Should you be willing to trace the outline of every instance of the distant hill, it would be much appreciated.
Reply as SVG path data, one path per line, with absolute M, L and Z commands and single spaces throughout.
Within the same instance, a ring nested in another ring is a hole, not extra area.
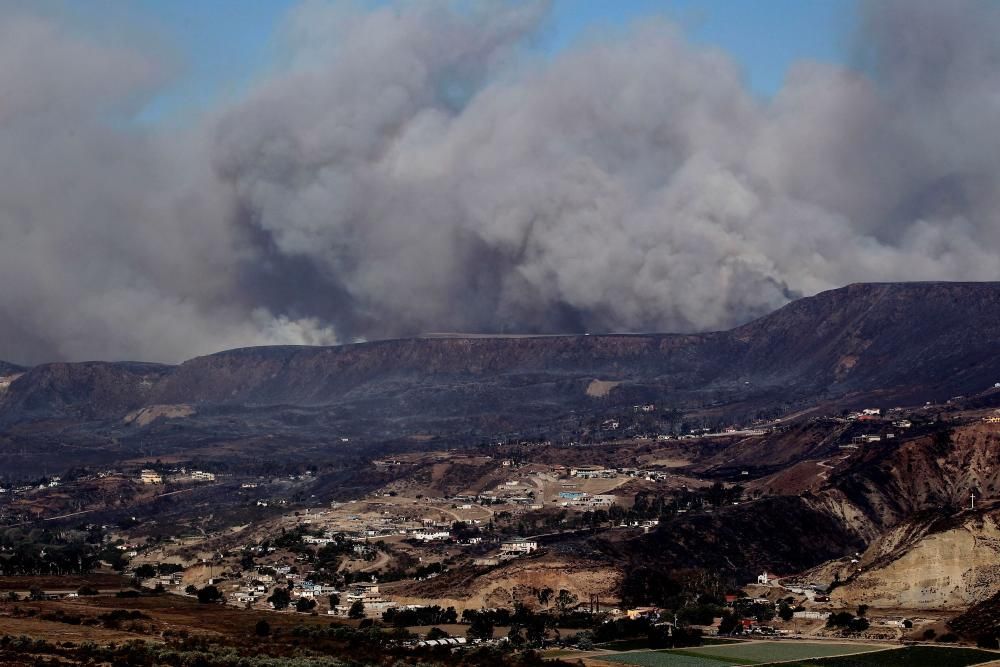
M 110 419 L 143 405 L 175 403 L 238 406 L 355 406 L 373 418 L 477 418 L 500 414 L 522 414 L 533 419 L 555 412 L 586 409 L 596 402 L 585 391 L 594 378 L 619 383 L 603 401 L 612 405 L 654 400 L 680 408 L 713 404 L 744 410 L 760 405 L 805 402 L 874 394 L 899 400 L 938 399 L 981 390 L 1000 379 L 996 342 L 1000 337 L 1000 283 L 901 283 L 897 284 L 857 284 L 796 301 L 760 319 L 729 331 L 690 335 L 659 334 L 521 337 L 415 338 L 329 347 L 262 347 L 233 350 L 193 359 L 177 366 L 125 363 L 44 364 L 31 369 L 12 384 L 0 407 L 0 423 L 68 415 Z
M 0 377 L 1 377 L 16 373 L 21 372 L 26 369 L 24 368 L 4 361 L 0 361 Z

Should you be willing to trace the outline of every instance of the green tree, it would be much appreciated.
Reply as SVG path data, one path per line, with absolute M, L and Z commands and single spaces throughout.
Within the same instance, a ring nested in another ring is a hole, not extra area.
M 794 611 L 786 602 L 782 602 L 779 607 L 778 614 L 781 619 L 786 622 L 791 620 L 794 616 Z
M 270 625 L 266 620 L 262 619 L 263 620 L 258 621 L 255 627 L 255 634 L 260 637 L 265 637 L 269 635 L 271 630 Z
M 197 596 L 199 603 L 207 604 L 221 601 L 223 596 L 217 587 L 213 585 L 209 585 L 197 591 Z
M 287 608 L 290 604 L 291 596 L 286 588 L 276 588 L 272 594 L 268 597 L 266 601 L 271 604 L 275 610 L 279 610 Z
M 575 606 L 578 601 L 577 596 L 565 589 L 561 589 L 555 601 L 556 606 L 559 610 L 560 614 L 565 615 L 571 608 Z
M 468 637 L 474 639 L 487 640 L 492 638 L 495 630 L 494 625 L 488 614 L 484 613 L 476 613 L 473 617 L 469 628 L 467 632 Z
M 722 615 L 719 627 L 719 633 L 724 635 L 733 634 L 740 625 L 740 620 L 732 611 L 725 611 Z
M 352 619 L 360 619 L 365 617 L 365 608 L 363 602 L 360 600 L 356 600 L 350 607 L 348 613 L 348 617 Z

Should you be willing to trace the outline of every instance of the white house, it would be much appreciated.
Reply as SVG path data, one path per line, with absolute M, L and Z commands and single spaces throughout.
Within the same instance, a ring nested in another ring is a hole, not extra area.
M 538 549 L 538 545 L 537 541 L 520 538 L 515 538 L 506 540 L 501 543 L 501 550 L 504 553 L 519 554 L 528 554 Z

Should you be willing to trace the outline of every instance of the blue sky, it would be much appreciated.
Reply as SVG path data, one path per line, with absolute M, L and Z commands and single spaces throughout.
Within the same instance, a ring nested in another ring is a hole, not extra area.
M 555 33 L 553 48 L 562 48 L 592 30 L 618 29 L 644 17 L 663 16 L 678 24 L 692 41 L 722 48 L 743 65 L 750 87 L 762 95 L 771 95 L 779 89 L 789 66 L 797 60 L 808 59 L 830 62 L 842 62 L 846 50 L 842 38 L 849 30 L 854 4 L 849 0 L 556 0 L 554 21 Z
M 764 97 L 778 91 L 789 65 L 802 58 L 837 63 L 845 59 L 844 34 L 848 34 L 853 10 L 853 0 L 555 0 L 552 21 L 542 48 L 555 53 L 589 34 L 623 30 L 634 21 L 653 16 L 665 17 L 679 24 L 692 41 L 723 48 L 743 66 L 750 88 Z M 206 108 L 221 97 L 235 95 L 268 67 L 275 54 L 274 37 L 295 0 L 111 0 L 94 12 L 95 4 L 73 3 L 63 6 L 75 19 L 95 25 L 103 20 L 122 21 L 142 27 L 142 32 L 161 45 L 178 67 L 175 78 L 141 115 L 146 122 L 171 121 Z

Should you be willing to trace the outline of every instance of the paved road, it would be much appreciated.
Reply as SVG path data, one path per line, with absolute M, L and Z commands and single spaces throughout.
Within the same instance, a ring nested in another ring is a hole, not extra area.
M 80 516 L 99 511 L 110 511 L 110 507 L 78 511 L 50 517 L 40 518 L 30 521 L 15 524 L 11 524 L 5 527 L 19 527 L 36 525 L 41 522 L 46 522 L 59 520 L 76 516 Z M 204 488 L 207 486 L 212 486 L 215 484 L 203 484 L 198 486 L 162 493 L 154 496 L 149 500 L 154 500 L 165 497 L 189 492 L 199 488 Z

